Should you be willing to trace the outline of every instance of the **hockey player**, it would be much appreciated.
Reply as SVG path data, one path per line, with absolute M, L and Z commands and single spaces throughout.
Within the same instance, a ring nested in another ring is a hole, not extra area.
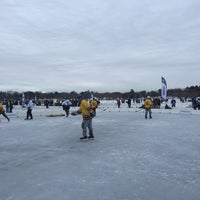
M 150 96 L 147 96 L 147 97 L 144 102 L 145 113 L 145 117 L 147 120 L 147 116 L 149 113 L 149 118 L 152 118 L 152 113 L 151 108 L 153 104 L 151 100 Z
M 72 105 L 71 101 L 67 99 L 68 100 L 65 100 L 62 104 L 63 110 L 65 111 L 66 115 L 67 118 L 69 115 L 70 106 Z
M 1 102 L 0 103 L 0 116 L 2 114 L 8 121 L 9 123 L 10 120 L 8 116 L 6 115 L 5 111 Z
M 82 94 L 80 94 L 76 97 L 78 98 L 80 103 L 79 105 L 80 105 L 78 110 L 74 112 L 70 113 L 73 115 L 82 114 L 82 122 L 81 126 L 82 128 L 82 132 L 83 136 L 80 138 L 81 140 L 89 138 L 88 139 L 94 139 L 93 129 L 92 124 L 92 118 L 89 111 L 90 107 L 86 99 L 84 99 Z M 89 137 L 87 135 L 87 127 L 89 131 Z
M 29 118 L 30 116 L 31 121 L 33 119 L 32 110 L 35 104 L 33 103 L 32 99 L 30 99 L 27 106 L 27 115 L 25 119 L 26 120 L 30 119 Z

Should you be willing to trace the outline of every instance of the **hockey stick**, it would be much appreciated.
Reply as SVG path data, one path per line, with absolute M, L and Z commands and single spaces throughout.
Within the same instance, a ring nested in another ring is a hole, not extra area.
M 136 112 L 138 112 L 144 109 L 142 108 L 141 109 L 134 111 Z

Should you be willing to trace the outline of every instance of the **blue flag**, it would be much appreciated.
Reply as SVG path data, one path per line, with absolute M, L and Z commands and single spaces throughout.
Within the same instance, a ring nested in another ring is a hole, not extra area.
M 162 100 L 166 100 L 167 96 L 167 83 L 165 79 L 166 78 L 161 77 L 161 85 L 162 83 L 161 88 L 161 96 Z

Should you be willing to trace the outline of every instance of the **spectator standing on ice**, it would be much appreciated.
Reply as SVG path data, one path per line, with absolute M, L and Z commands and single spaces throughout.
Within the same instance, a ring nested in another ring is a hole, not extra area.
M 7 99 L 5 104 L 6 106 L 6 113 L 9 113 L 10 111 L 9 101 Z
M 199 97 L 196 99 L 196 104 L 199 111 L 200 109 L 200 97 Z
M 131 108 L 131 98 L 128 98 L 127 102 L 128 106 L 128 108 Z
M 71 101 L 67 99 L 68 100 L 63 101 L 62 104 L 63 110 L 65 111 L 66 115 L 67 118 L 69 115 L 70 106 L 72 105 Z
M 195 98 L 192 98 L 192 106 L 196 111 L 197 106 L 197 102 Z
M 9 117 L 6 115 L 5 111 L 1 102 L 0 103 L 0 116 L 1 114 L 9 121 L 10 121 Z
M 77 111 L 70 113 L 73 115 L 82 114 L 82 120 L 83 118 L 81 126 L 82 128 L 82 132 L 83 136 L 80 138 L 81 140 L 89 138 L 88 139 L 94 139 L 93 129 L 92 124 L 92 118 L 89 111 L 90 107 L 86 99 L 83 98 L 83 94 L 79 94 L 77 97 L 79 100 L 79 109 Z M 87 135 L 87 127 L 89 131 L 89 137 Z
M 47 98 L 44 102 L 45 107 L 48 109 L 49 107 L 49 100 Z
M 145 114 L 145 118 L 146 120 L 149 113 L 149 118 L 152 118 L 152 113 L 151 108 L 153 104 L 151 100 L 150 96 L 147 96 L 147 97 L 144 102 Z
M 25 119 L 26 120 L 30 119 L 29 118 L 30 116 L 31 121 L 33 119 L 32 110 L 35 104 L 33 103 L 32 99 L 30 99 L 27 106 L 27 115 Z
M 121 105 L 121 102 L 119 98 L 117 100 L 117 105 L 119 109 Z
M 10 99 L 9 101 L 9 107 L 10 111 L 9 109 L 10 113 L 12 113 L 13 107 L 13 103 Z

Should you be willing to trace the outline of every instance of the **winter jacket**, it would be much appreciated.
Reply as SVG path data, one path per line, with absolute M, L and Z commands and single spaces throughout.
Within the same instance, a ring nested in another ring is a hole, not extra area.
M 89 106 L 88 102 L 84 99 L 82 99 L 80 105 L 80 106 L 77 112 L 81 114 L 82 114 L 83 120 L 87 120 L 91 119 L 91 117 L 89 111 Z
M 66 100 L 62 103 L 62 107 L 64 105 L 68 105 L 68 106 L 72 105 L 71 101 L 70 100 Z
M 151 108 L 153 104 L 151 100 L 152 99 L 147 98 L 146 100 L 145 98 L 144 105 L 145 109 L 150 109 Z
M 0 114 L 4 113 L 5 111 L 3 107 L 2 103 L 0 103 Z
M 34 104 L 32 100 L 31 99 L 28 103 L 27 107 L 32 110 L 34 106 Z

